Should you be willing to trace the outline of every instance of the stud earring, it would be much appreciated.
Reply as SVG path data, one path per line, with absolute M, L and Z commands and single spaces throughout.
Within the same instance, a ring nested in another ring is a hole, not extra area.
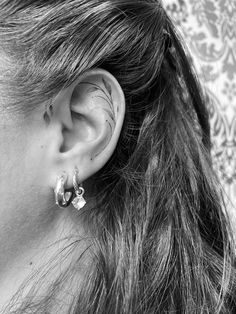
M 73 177 L 73 184 L 76 196 L 73 200 L 72 203 L 74 207 L 78 210 L 79 210 L 85 206 L 86 202 L 83 196 L 84 192 L 84 189 L 81 184 L 79 187 L 78 182 L 78 175 L 79 171 L 77 167 L 75 167 L 75 169 Z
M 56 186 L 54 190 L 55 197 L 55 201 L 58 206 L 62 208 L 64 208 L 70 205 L 71 202 L 73 197 L 73 193 L 71 192 L 65 192 L 65 190 L 64 186 L 67 179 L 67 175 L 68 174 L 64 173 L 63 174 L 57 177 Z

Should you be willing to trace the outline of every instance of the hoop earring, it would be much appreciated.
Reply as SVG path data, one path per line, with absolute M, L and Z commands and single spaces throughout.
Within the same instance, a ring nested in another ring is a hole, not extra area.
M 66 173 L 62 175 L 57 177 L 56 186 L 54 190 L 55 197 L 55 201 L 58 206 L 62 208 L 68 207 L 69 206 L 71 202 L 73 197 L 73 193 L 71 192 L 65 192 L 64 185 L 67 179 L 67 175 Z
M 73 177 L 73 184 L 76 196 L 73 200 L 72 203 L 74 207 L 78 210 L 79 210 L 85 206 L 86 202 L 83 196 L 84 192 L 84 188 L 83 188 L 81 183 L 80 187 L 77 182 L 79 172 L 77 167 L 75 167 L 75 169 Z

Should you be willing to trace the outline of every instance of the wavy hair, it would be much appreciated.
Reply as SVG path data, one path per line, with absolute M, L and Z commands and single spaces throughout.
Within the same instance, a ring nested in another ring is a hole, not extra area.
M 218 180 L 212 168 L 209 118 L 204 97 L 193 69 L 186 55 L 186 50 L 173 24 L 158 0 L 34 0 L 2 0 L 0 4 L 0 31 L 1 49 L 9 63 L 8 70 L 1 81 L 7 88 L 6 96 L 10 108 L 25 114 L 72 83 L 86 70 L 97 67 L 106 69 L 116 77 L 124 91 L 127 106 L 124 125 L 116 150 L 106 165 L 94 177 L 94 193 L 97 197 L 96 207 L 87 212 L 89 227 L 94 239 L 93 254 L 93 263 L 72 302 L 62 313 L 104 314 L 205 313 L 235 313 L 235 247 Z M 41 300 L 28 299 L 19 306 L 15 313 L 50 313 L 50 305 L 56 293 L 55 286 L 47 297 Z

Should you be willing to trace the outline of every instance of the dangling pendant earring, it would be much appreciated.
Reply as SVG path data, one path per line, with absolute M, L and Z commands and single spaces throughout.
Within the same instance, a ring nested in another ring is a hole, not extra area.
M 79 210 L 85 206 L 86 202 L 83 196 L 84 192 L 84 188 L 83 187 L 78 185 L 77 181 L 78 175 L 79 172 L 77 167 L 75 167 L 75 169 L 73 177 L 73 184 L 76 196 L 73 200 L 72 203 L 74 207 L 78 210 Z

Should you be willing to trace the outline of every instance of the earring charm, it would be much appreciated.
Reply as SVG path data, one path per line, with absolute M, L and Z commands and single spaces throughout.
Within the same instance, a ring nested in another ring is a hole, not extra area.
M 81 184 L 79 187 L 77 180 L 78 180 L 78 174 L 79 172 L 77 167 L 75 167 L 75 169 L 73 177 L 73 184 L 76 196 L 73 200 L 72 203 L 75 208 L 79 210 L 85 206 L 86 202 L 83 196 L 84 192 L 84 189 Z

